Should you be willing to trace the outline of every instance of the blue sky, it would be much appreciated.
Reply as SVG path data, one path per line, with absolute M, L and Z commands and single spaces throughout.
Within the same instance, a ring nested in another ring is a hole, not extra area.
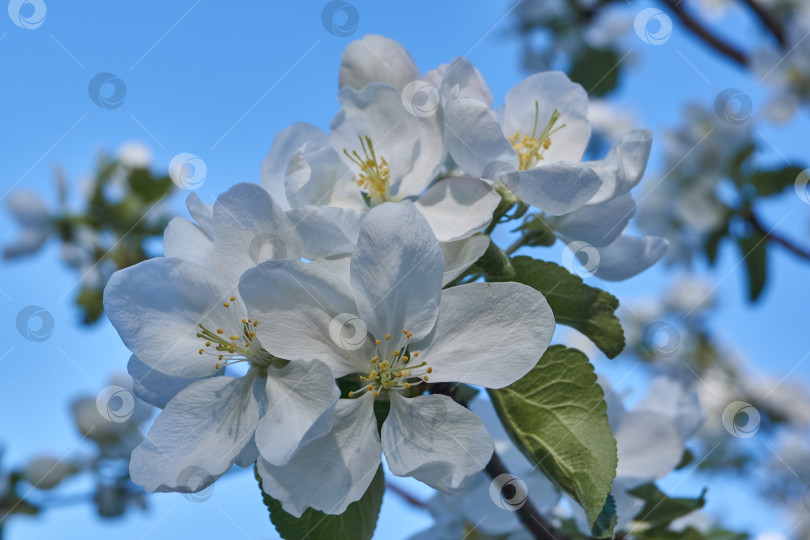
M 209 173 L 198 193 L 207 202 L 237 181 L 258 181 L 260 164 L 276 132 L 295 121 L 306 121 L 326 129 L 337 110 L 337 76 L 340 54 L 350 39 L 374 32 L 402 41 L 424 71 L 466 54 L 485 76 L 497 102 L 522 78 L 519 41 L 510 36 L 509 2 L 414 2 L 385 4 L 354 0 L 361 21 L 352 37 L 332 36 L 320 22 L 324 2 L 297 3 L 263 2 L 216 3 L 209 0 L 57 3 L 48 1 L 45 22 L 36 30 L 24 30 L 0 15 L 0 59 L 6 84 L 0 85 L 0 161 L 0 194 L 15 188 L 35 190 L 54 204 L 52 167 L 64 168 L 73 188 L 92 171 L 99 151 L 112 152 L 125 141 L 140 140 L 152 148 L 157 168 L 165 168 L 176 153 L 191 152 L 204 159 Z M 106 321 L 90 329 L 79 328 L 71 302 L 76 276 L 58 264 L 58 248 L 51 244 L 32 259 L 0 265 L 0 323 L 6 330 L 0 352 L 0 402 L 4 409 L 0 439 L 7 447 L 6 462 L 17 464 L 36 452 L 66 454 L 78 440 L 66 403 L 81 393 L 94 395 L 114 372 L 124 371 L 128 353 Z M 88 505 L 50 511 L 43 520 L 15 519 L 7 530 L 9 539 L 68 537 L 172 538 L 182 533 L 275 538 L 250 472 L 235 474 L 217 483 L 210 501 L 195 504 L 176 494 L 152 496 L 148 513 L 135 512 L 120 522 L 99 522 Z M 745 282 L 735 253 L 727 249 L 709 279 L 715 283 L 723 306 L 712 326 L 718 336 L 744 353 L 761 369 L 778 374 L 789 371 L 806 355 L 807 268 L 777 248 L 771 250 L 769 286 L 761 302 L 753 307 L 744 301 Z M 660 171 L 662 129 L 679 124 L 683 104 L 693 100 L 711 106 L 717 93 L 728 86 L 742 89 L 751 96 L 758 112 L 768 91 L 700 47 L 678 26 L 666 45 L 648 46 L 632 34 L 626 38 L 639 57 L 633 69 L 626 71 L 616 101 L 634 110 L 656 137 L 650 171 Z M 776 148 L 757 157 L 764 163 L 780 164 L 780 153 L 792 161 L 806 151 L 807 119 L 803 118 L 781 129 L 763 125 L 761 135 Z M 427 515 L 411 511 L 393 493 L 387 493 L 379 526 L 380 537 L 399 538 L 430 524 Z M 807 207 L 790 193 L 760 209 L 769 224 L 785 218 L 779 229 L 801 242 L 808 238 Z M 16 314 L 29 304 L 44 306 L 57 322 L 52 337 L 43 343 L 26 342 L 14 329 Z M 101 109 L 89 98 L 88 83 L 102 71 L 117 75 L 127 87 L 123 104 L 117 109 Z M 609 286 L 623 300 L 656 294 L 672 275 L 660 267 L 626 283 Z M 750 22 L 734 16 L 721 30 L 735 39 L 750 30 Z M 728 520 L 734 524 L 765 528 L 764 521 L 738 510 Z M 0 242 L 11 241 L 16 231 L 6 212 L 0 213 Z M 420 495 L 430 493 L 418 483 L 394 479 Z M 808 383 L 810 363 L 797 369 L 792 376 Z M 559 249 L 539 254 L 559 261 Z M 174 208 L 183 213 L 181 196 L 174 198 Z M 633 13 L 647 4 L 627 8 Z

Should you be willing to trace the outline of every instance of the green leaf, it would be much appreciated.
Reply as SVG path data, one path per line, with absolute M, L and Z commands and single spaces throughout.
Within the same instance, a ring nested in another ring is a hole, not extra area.
M 614 534 L 614 530 L 618 522 L 617 508 L 613 495 L 609 494 L 602 510 L 592 527 L 591 533 L 594 538 L 613 538 Z
M 280 536 L 286 540 L 297 540 L 305 537 L 309 540 L 370 540 L 375 530 L 385 488 L 384 474 L 381 465 L 366 492 L 361 499 L 349 505 L 342 515 L 330 515 L 308 508 L 299 519 L 283 511 L 280 503 L 261 490 L 263 501 L 270 513 L 270 518 Z M 256 470 L 255 475 L 261 489 L 261 478 Z
M 586 355 L 578 350 L 557 345 L 549 347 L 532 371 L 515 383 L 502 389 L 488 391 L 501 421 L 512 440 L 525 456 L 542 470 L 544 474 L 583 506 L 590 524 L 594 523 L 602 512 L 614 478 L 617 464 L 617 446 L 609 426 L 604 395 Z
M 748 277 L 749 298 L 751 302 L 756 301 L 760 295 L 764 287 L 766 280 L 767 250 L 766 246 L 767 242 L 765 236 L 761 233 L 754 230 L 750 236 L 737 238 L 738 246 L 746 266 Z
M 526 246 L 540 246 L 547 247 L 552 245 L 556 242 L 557 238 L 553 230 L 539 215 L 532 215 L 526 219 L 522 225 L 512 232 L 522 231 L 523 235 L 523 240 L 522 244 Z
M 490 242 L 488 248 L 474 265 L 479 268 L 486 274 L 490 281 L 509 281 L 513 279 L 515 275 L 515 271 L 507 254 L 496 245 L 495 242 Z
M 644 501 L 645 505 L 635 517 L 634 520 L 645 522 L 657 527 L 669 525 L 674 520 L 702 508 L 705 503 L 705 488 L 698 499 L 684 498 L 670 498 L 652 483 L 647 483 L 628 491 L 629 494 Z
M 745 540 L 749 538 L 749 535 L 716 528 L 704 533 L 690 526 L 682 530 L 678 531 L 674 531 L 668 530 L 664 527 L 656 527 L 633 533 L 640 540 Z
M 569 75 L 571 80 L 580 84 L 593 96 L 601 96 L 613 90 L 616 86 L 618 81 L 620 61 L 616 52 L 611 49 L 601 49 L 585 47 L 579 53 L 573 61 Z
M 799 167 L 786 167 L 781 169 L 757 171 L 749 176 L 748 181 L 754 188 L 759 196 L 769 196 L 781 193 L 785 188 L 793 186 L 798 176 L 804 170 Z
M 586 285 L 581 278 L 572 274 L 562 267 L 552 262 L 536 260 L 526 256 L 512 257 L 512 267 L 517 274 L 511 280 L 525 284 L 544 294 L 554 314 L 556 322 L 576 329 L 586 336 L 610 358 L 614 358 L 623 350 L 625 343 L 624 333 L 619 320 L 614 313 L 619 305 L 618 299 L 603 290 Z

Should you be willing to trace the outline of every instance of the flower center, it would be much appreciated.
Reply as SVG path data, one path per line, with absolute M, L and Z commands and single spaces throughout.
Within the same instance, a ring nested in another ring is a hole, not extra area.
M 359 396 L 367 392 L 372 392 L 375 397 L 379 397 L 382 390 L 405 390 L 410 389 L 412 385 L 428 382 L 428 376 L 433 370 L 423 361 L 418 364 L 419 352 L 410 352 L 407 340 L 414 335 L 407 330 L 402 330 L 407 342 L 400 349 L 393 352 L 390 358 L 380 359 L 379 347 L 382 343 L 380 339 L 375 340 L 375 354 L 370 360 L 369 374 L 365 376 L 360 376 L 360 380 L 366 384 L 357 391 L 348 392 L 350 398 Z M 389 341 L 392 334 L 385 334 L 385 341 Z
M 219 328 L 212 331 L 202 324 L 198 324 L 200 331 L 196 335 L 204 341 L 204 347 L 199 349 L 198 354 L 216 357 L 215 369 L 219 370 L 224 366 L 244 362 L 248 362 L 260 368 L 265 368 L 281 360 L 272 355 L 263 348 L 257 338 L 255 331 L 260 322 L 244 317 L 235 331 L 231 328 L 227 329 Z M 233 303 L 237 300 L 235 296 L 231 296 L 228 302 L 222 304 L 225 309 L 233 309 Z
M 377 204 L 390 200 L 390 171 L 386 160 L 383 156 L 377 157 L 370 137 L 366 136 L 359 136 L 363 157 L 355 150 L 350 153 L 347 149 L 343 150 L 345 155 L 361 169 L 356 181 L 358 186 L 367 194 L 371 201 Z
M 564 124 L 556 128 L 554 126 L 560 116 L 559 112 L 555 109 L 543 131 L 539 136 L 536 133 L 538 125 L 539 111 L 539 103 L 535 100 L 535 114 L 533 130 L 531 135 L 522 134 L 517 130 L 509 140 L 519 157 L 519 170 L 528 170 L 534 168 L 539 161 L 543 159 L 543 154 L 551 145 L 551 135 L 566 126 Z

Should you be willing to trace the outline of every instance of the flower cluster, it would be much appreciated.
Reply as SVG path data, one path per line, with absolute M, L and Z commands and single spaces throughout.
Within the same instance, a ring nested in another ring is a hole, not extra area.
M 479 70 L 463 57 L 421 75 L 409 54 L 397 43 L 377 35 L 349 43 L 340 63 L 340 108 L 327 133 L 312 125 L 297 123 L 278 133 L 262 167 L 261 185 L 236 184 L 208 205 L 193 193 L 186 202 L 193 221 L 176 217 L 164 231 L 164 256 L 115 272 L 104 293 L 105 310 L 132 354 L 129 366 L 138 396 L 163 409 L 143 442 L 132 452 L 131 478 L 149 491 L 194 492 L 205 488 L 235 465 L 255 465 L 265 491 L 296 517 L 309 508 L 338 515 L 365 493 L 384 457 L 391 474 L 413 477 L 445 493 L 458 493 L 486 466 L 495 446 L 482 420 L 443 389 L 464 384 L 502 389 L 527 375 L 547 349 L 556 325 L 547 299 L 536 289 L 518 282 L 476 282 L 474 277 L 486 273 L 481 256 L 495 248 L 488 235 L 499 224 L 536 208 L 536 217 L 564 241 L 582 240 L 598 248 L 602 261 L 595 274 L 605 279 L 622 280 L 647 268 L 663 255 L 667 241 L 623 234 L 636 206 L 629 192 L 643 176 L 650 148 L 650 132 L 632 130 L 601 161 L 581 162 L 590 134 L 587 93 L 560 72 L 534 74 L 511 90 L 499 112 Z

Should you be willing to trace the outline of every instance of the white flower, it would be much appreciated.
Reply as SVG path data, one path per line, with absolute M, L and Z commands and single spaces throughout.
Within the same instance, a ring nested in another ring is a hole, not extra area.
M 800 104 L 810 98 L 810 43 L 806 39 L 806 30 L 797 26 L 791 26 L 788 35 L 788 42 L 785 48 L 786 53 L 772 47 L 762 47 L 751 56 L 751 68 L 759 80 L 765 82 L 774 88 L 775 94 L 765 107 L 765 114 L 770 120 L 777 123 L 785 123 L 791 119 L 797 111 Z
M 6 204 L 12 216 L 22 228 L 20 235 L 14 244 L 3 246 L 3 258 L 10 259 L 31 254 L 37 251 L 44 245 L 53 229 L 49 212 L 47 207 L 40 197 L 33 192 L 20 190 L 9 194 L 6 199 Z
M 256 330 L 268 322 L 249 316 L 236 288 L 241 273 L 264 259 L 299 258 L 299 241 L 287 216 L 265 191 L 253 184 L 238 184 L 220 196 L 210 211 L 195 198 L 188 200 L 199 225 L 175 219 L 165 233 L 167 257 L 149 260 L 115 273 L 105 291 L 105 309 L 124 342 L 137 357 L 129 370 L 140 373 L 135 387 L 151 402 L 166 405 L 149 432 L 147 439 L 133 452 L 130 468 L 132 479 L 150 491 L 199 491 L 224 474 L 235 463 L 246 467 L 261 455 L 269 462 L 282 466 L 301 446 L 331 430 L 332 411 L 339 394 L 328 367 L 315 359 L 296 359 L 292 363 L 270 354 Z M 248 372 L 242 376 L 220 376 L 227 365 L 246 363 Z M 182 245 L 177 242 L 185 238 L 193 239 Z
M 316 266 L 294 261 L 267 262 L 246 272 L 240 282 L 240 292 L 249 304 L 249 315 L 267 322 L 257 328 L 257 335 L 273 354 L 292 359 L 320 358 L 329 365 L 336 377 L 357 373 L 356 388 L 336 407 L 334 431 L 302 449 L 284 468 L 259 460 L 264 489 L 297 516 L 307 507 L 338 514 L 365 492 L 380 462 L 381 449 L 394 475 L 412 476 L 445 493 L 458 490 L 486 465 L 494 447 L 479 417 L 442 395 L 415 395 L 423 382 L 459 382 L 496 388 L 512 383 L 530 370 L 549 343 L 554 327 L 553 315 L 541 293 L 517 283 L 474 283 L 442 290 L 443 260 L 439 245 L 426 220 L 411 202 L 379 204 L 365 217 L 351 260 L 350 285 Z M 365 340 L 348 346 L 341 338 L 341 325 L 351 318 Z M 376 399 L 390 401 L 390 412 L 381 429 L 381 443 L 373 410 Z
M 23 472 L 25 480 L 34 487 L 45 490 L 51 489 L 57 486 L 64 479 L 78 470 L 73 465 L 51 456 L 39 456 L 28 461 Z
M 589 167 L 580 163 L 588 143 L 591 128 L 587 118 L 588 99 L 583 87 L 571 82 L 563 72 L 545 72 L 530 76 L 508 92 L 501 118 L 487 103 L 477 98 L 461 94 L 445 101 L 446 147 L 458 165 L 468 174 L 502 183 L 524 201 L 551 215 L 561 215 L 572 211 L 586 203 L 599 189 L 602 183 L 598 175 Z
M 132 169 L 147 168 L 151 166 L 153 159 L 152 152 L 147 146 L 140 142 L 136 141 L 129 141 L 121 145 L 117 151 L 117 155 L 120 162 L 125 168 Z
M 636 211 L 636 204 L 630 192 L 640 181 L 646 168 L 651 146 L 651 133 L 646 130 L 634 130 L 622 137 L 603 160 L 582 163 L 598 174 L 602 181 L 598 190 L 583 206 L 561 216 L 549 216 L 545 219 L 554 229 L 556 234 L 566 242 L 583 241 L 594 247 L 598 253 L 598 264 L 594 270 L 596 276 L 609 281 L 620 281 L 631 277 L 645 270 L 660 259 L 666 251 L 669 242 L 659 237 L 637 237 L 624 234 L 626 228 Z

